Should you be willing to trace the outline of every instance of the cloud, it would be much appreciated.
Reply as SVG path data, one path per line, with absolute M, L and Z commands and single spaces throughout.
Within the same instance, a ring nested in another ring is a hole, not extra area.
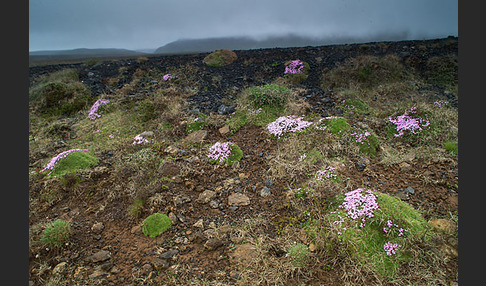
M 457 34 L 458 29 L 457 0 L 399 0 L 330 0 L 324 1 L 302 0 L 298 1 L 282 0 L 180 0 L 176 1 L 156 0 L 133 1 L 135 0 L 37 0 L 29 2 L 29 50 L 51 49 L 90 48 L 126 48 L 130 49 L 155 48 L 177 39 L 234 36 L 264 37 L 268 35 L 275 35 L 292 33 L 304 36 L 323 37 L 330 35 L 362 36 L 385 33 L 409 31 L 410 37 L 442 37 Z

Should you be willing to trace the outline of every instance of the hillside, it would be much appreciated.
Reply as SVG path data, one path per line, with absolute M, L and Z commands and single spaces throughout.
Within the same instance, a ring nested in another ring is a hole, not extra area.
M 81 49 L 63 50 L 55 50 L 35 51 L 29 52 L 29 64 L 44 63 L 46 62 L 77 61 L 85 59 L 102 58 L 134 57 L 146 55 L 146 53 L 124 49 L 95 49 L 79 48 Z
M 156 49 L 154 54 L 179 54 L 192 53 L 211 52 L 218 49 L 242 50 L 255 49 L 279 48 L 311 46 L 318 46 L 347 43 L 355 43 L 387 40 L 392 41 L 396 39 L 401 39 L 406 38 L 406 32 L 394 34 L 379 34 L 372 36 L 368 36 L 366 40 L 358 38 L 354 38 L 338 36 L 331 36 L 319 38 L 306 37 L 292 34 L 279 36 L 271 36 L 261 39 L 257 39 L 249 37 L 224 37 L 214 38 L 192 39 L 181 39 L 167 44 Z
M 223 67 L 207 67 L 202 61 L 209 53 L 103 60 L 94 65 L 78 63 L 29 67 L 29 280 L 37 285 L 458 285 L 458 83 L 457 66 L 458 38 L 436 40 L 384 42 L 307 47 L 236 50 L 237 60 Z M 303 73 L 285 74 L 291 62 L 302 63 Z M 216 155 L 231 150 L 228 158 L 218 163 Z M 161 218 L 160 225 L 154 224 L 156 212 Z M 157 226 L 164 226 L 159 235 Z

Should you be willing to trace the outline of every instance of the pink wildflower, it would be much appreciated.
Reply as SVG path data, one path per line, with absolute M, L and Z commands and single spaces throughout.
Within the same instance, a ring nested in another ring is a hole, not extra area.
M 284 74 L 295 74 L 302 73 L 302 69 L 304 68 L 304 63 L 299 60 L 296 60 L 292 61 L 286 66 Z
M 221 142 L 217 142 L 212 146 L 210 147 L 208 157 L 220 163 L 222 163 L 231 155 L 232 147 L 234 144 L 230 142 L 220 143 Z
M 89 119 L 94 120 L 97 118 L 101 117 L 101 115 L 97 113 L 98 109 L 101 105 L 108 104 L 110 100 L 98 99 L 93 105 L 90 110 L 88 116 Z
M 163 80 L 166 81 L 176 78 L 174 77 L 170 74 L 167 74 L 163 76 Z
M 267 125 L 267 130 L 273 135 L 279 138 L 285 133 L 296 132 L 301 131 L 306 128 L 312 125 L 314 123 L 307 121 L 303 120 L 302 117 L 292 116 L 286 116 L 284 117 L 279 117 L 273 122 Z
M 394 244 L 388 241 L 384 245 L 384 249 L 387 255 L 391 256 L 392 255 L 396 254 L 396 250 L 400 247 L 402 246 L 394 242 Z
M 420 117 L 416 118 L 410 116 L 409 113 L 416 113 L 416 107 L 412 107 L 409 111 L 406 110 L 403 115 L 397 116 L 396 119 L 392 119 L 392 117 L 389 117 L 389 121 L 396 125 L 397 132 L 399 133 L 394 135 L 395 137 L 399 137 L 405 134 L 405 131 L 409 131 L 414 134 L 420 131 L 422 131 L 422 127 L 426 127 L 430 125 L 429 121 Z
M 360 227 L 364 227 L 366 219 L 374 217 L 374 210 L 378 209 L 378 205 L 376 197 L 371 190 L 361 189 L 363 188 L 359 188 L 345 194 L 345 198 L 343 203 L 339 207 L 344 209 L 347 211 L 347 215 L 353 220 L 357 219 L 361 219 L 362 223 L 361 222 Z

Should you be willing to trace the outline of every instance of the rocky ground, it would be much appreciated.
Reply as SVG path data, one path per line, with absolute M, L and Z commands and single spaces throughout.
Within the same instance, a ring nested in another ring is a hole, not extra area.
M 134 202 L 126 197 L 107 199 L 108 192 L 120 192 L 138 180 L 144 180 L 143 176 L 135 176 L 133 170 L 114 171 L 126 151 L 110 150 L 98 154 L 101 160 L 96 167 L 81 174 L 81 182 L 71 185 L 58 179 L 29 181 L 30 207 L 29 226 L 45 224 L 56 219 L 63 219 L 70 222 L 72 229 L 71 240 L 61 249 L 31 248 L 29 268 L 31 285 L 47 285 L 48 281 L 69 285 L 188 285 L 188 280 L 197 285 L 242 285 L 240 261 L 247 263 L 257 255 L 254 244 L 250 244 L 241 226 L 258 222 L 251 231 L 271 241 L 279 237 L 278 226 L 284 216 L 292 216 L 294 210 L 288 206 L 288 187 L 300 180 L 298 175 L 291 182 L 284 177 L 271 175 L 269 164 L 279 147 L 277 141 L 269 138 L 264 127 L 245 125 L 232 135 L 214 125 L 208 125 L 188 138 L 176 132 L 181 141 L 190 140 L 192 145 L 168 144 L 153 152 L 156 156 L 173 158 L 157 167 L 156 174 L 167 179 L 149 191 L 148 199 L 138 216 L 131 216 L 126 209 Z M 429 58 L 457 54 L 457 38 L 424 41 L 411 41 L 295 48 L 236 51 L 238 59 L 230 65 L 218 68 L 207 67 L 201 61 L 207 54 L 150 57 L 146 59 L 123 59 L 93 64 L 62 64 L 30 67 L 30 79 L 32 86 L 44 75 L 68 68 L 76 70 L 82 83 L 88 87 L 93 97 L 122 95 L 143 100 L 164 84 L 161 78 L 142 77 L 133 85 L 133 78 L 142 71 L 176 72 L 178 67 L 195 68 L 187 77 L 200 86 L 186 100 L 183 116 L 212 115 L 221 118 L 229 117 L 236 109 L 235 100 L 245 88 L 274 82 L 283 75 L 283 62 L 298 58 L 308 63 L 312 72 L 304 82 L 296 86 L 300 91 L 300 97 L 309 104 L 309 112 L 321 116 L 343 116 L 340 90 L 323 89 L 321 79 L 322 72 L 333 69 L 347 59 L 363 55 L 381 56 L 395 53 L 407 67 L 415 69 L 423 78 L 427 78 Z M 418 156 L 393 164 L 384 164 L 381 157 L 355 156 L 340 163 L 339 174 L 346 179 L 346 190 L 364 187 L 397 196 L 422 212 L 426 220 L 442 219 L 450 225 L 458 215 L 458 173 L 457 156 L 428 157 Z M 212 165 L 207 162 L 201 144 L 231 140 L 243 150 L 244 158 L 233 167 Z M 449 235 L 437 246 L 443 258 L 442 279 L 437 285 L 453 285 L 457 280 L 457 236 Z M 342 280 L 343 269 L 336 265 L 334 269 L 319 267 L 303 278 L 295 273 L 295 285 L 343 285 L 351 282 Z M 174 225 L 158 238 L 147 238 L 141 231 L 142 220 L 155 211 L 168 214 Z M 440 85 L 418 85 L 416 92 L 425 94 L 430 102 L 440 100 L 449 101 L 451 108 L 457 108 L 457 95 Z M 40 154 L 31 154 L 30 167 L 35 168 L 70 145 L 68 135 L 57 149 Z M 47 188 L 61 196 L 48 202 L 41 197 Z M 285 250 L 274 247 L 267 253 L 274 257 L 285 257 Z M 393 147 L 400 151 L 410 148 L 406 143 L 400 143 Z M 374 121 L 366 117 L 356 121 L 372 125 Z M 377 283 L 371 275 L 362 281 Z M 436 283 L 423 280 L 416 285 Z M 305 236 L 296 238 L 306 242 Z

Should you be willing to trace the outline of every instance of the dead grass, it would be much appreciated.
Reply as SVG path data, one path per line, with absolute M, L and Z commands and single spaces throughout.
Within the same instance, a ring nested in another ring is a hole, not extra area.
M 339 137 L 327 131 L 317 130 L 311 127 L 310 130 L 300 134 L 292 135 L 279 139 L 278 146 L 269 162 L 269 175 L 274 178 L 287 178 L 294 183 L 304 180 L 310 176 L 314 176 L 316 171 L 323 167 L 340 165 L 339 161 L 348 158 L 355 158 L 359 153 L 359 146 L 348 136 Z M 302 154 L 306 154 L 306 159 L 300 160 Z
M 347 59 L 344 63 L 329 71 L 323 73 L 321 81 L 322 81 L 321 87 L 325 90 L 329 89 L 348 88 L 372 88 L 384 83 L 389 83 L 405 81 L 412 76 L 409 73 L 401 63 L 399 57 L 396 55 L 386 55 L 381 57 L 365 55 Z

